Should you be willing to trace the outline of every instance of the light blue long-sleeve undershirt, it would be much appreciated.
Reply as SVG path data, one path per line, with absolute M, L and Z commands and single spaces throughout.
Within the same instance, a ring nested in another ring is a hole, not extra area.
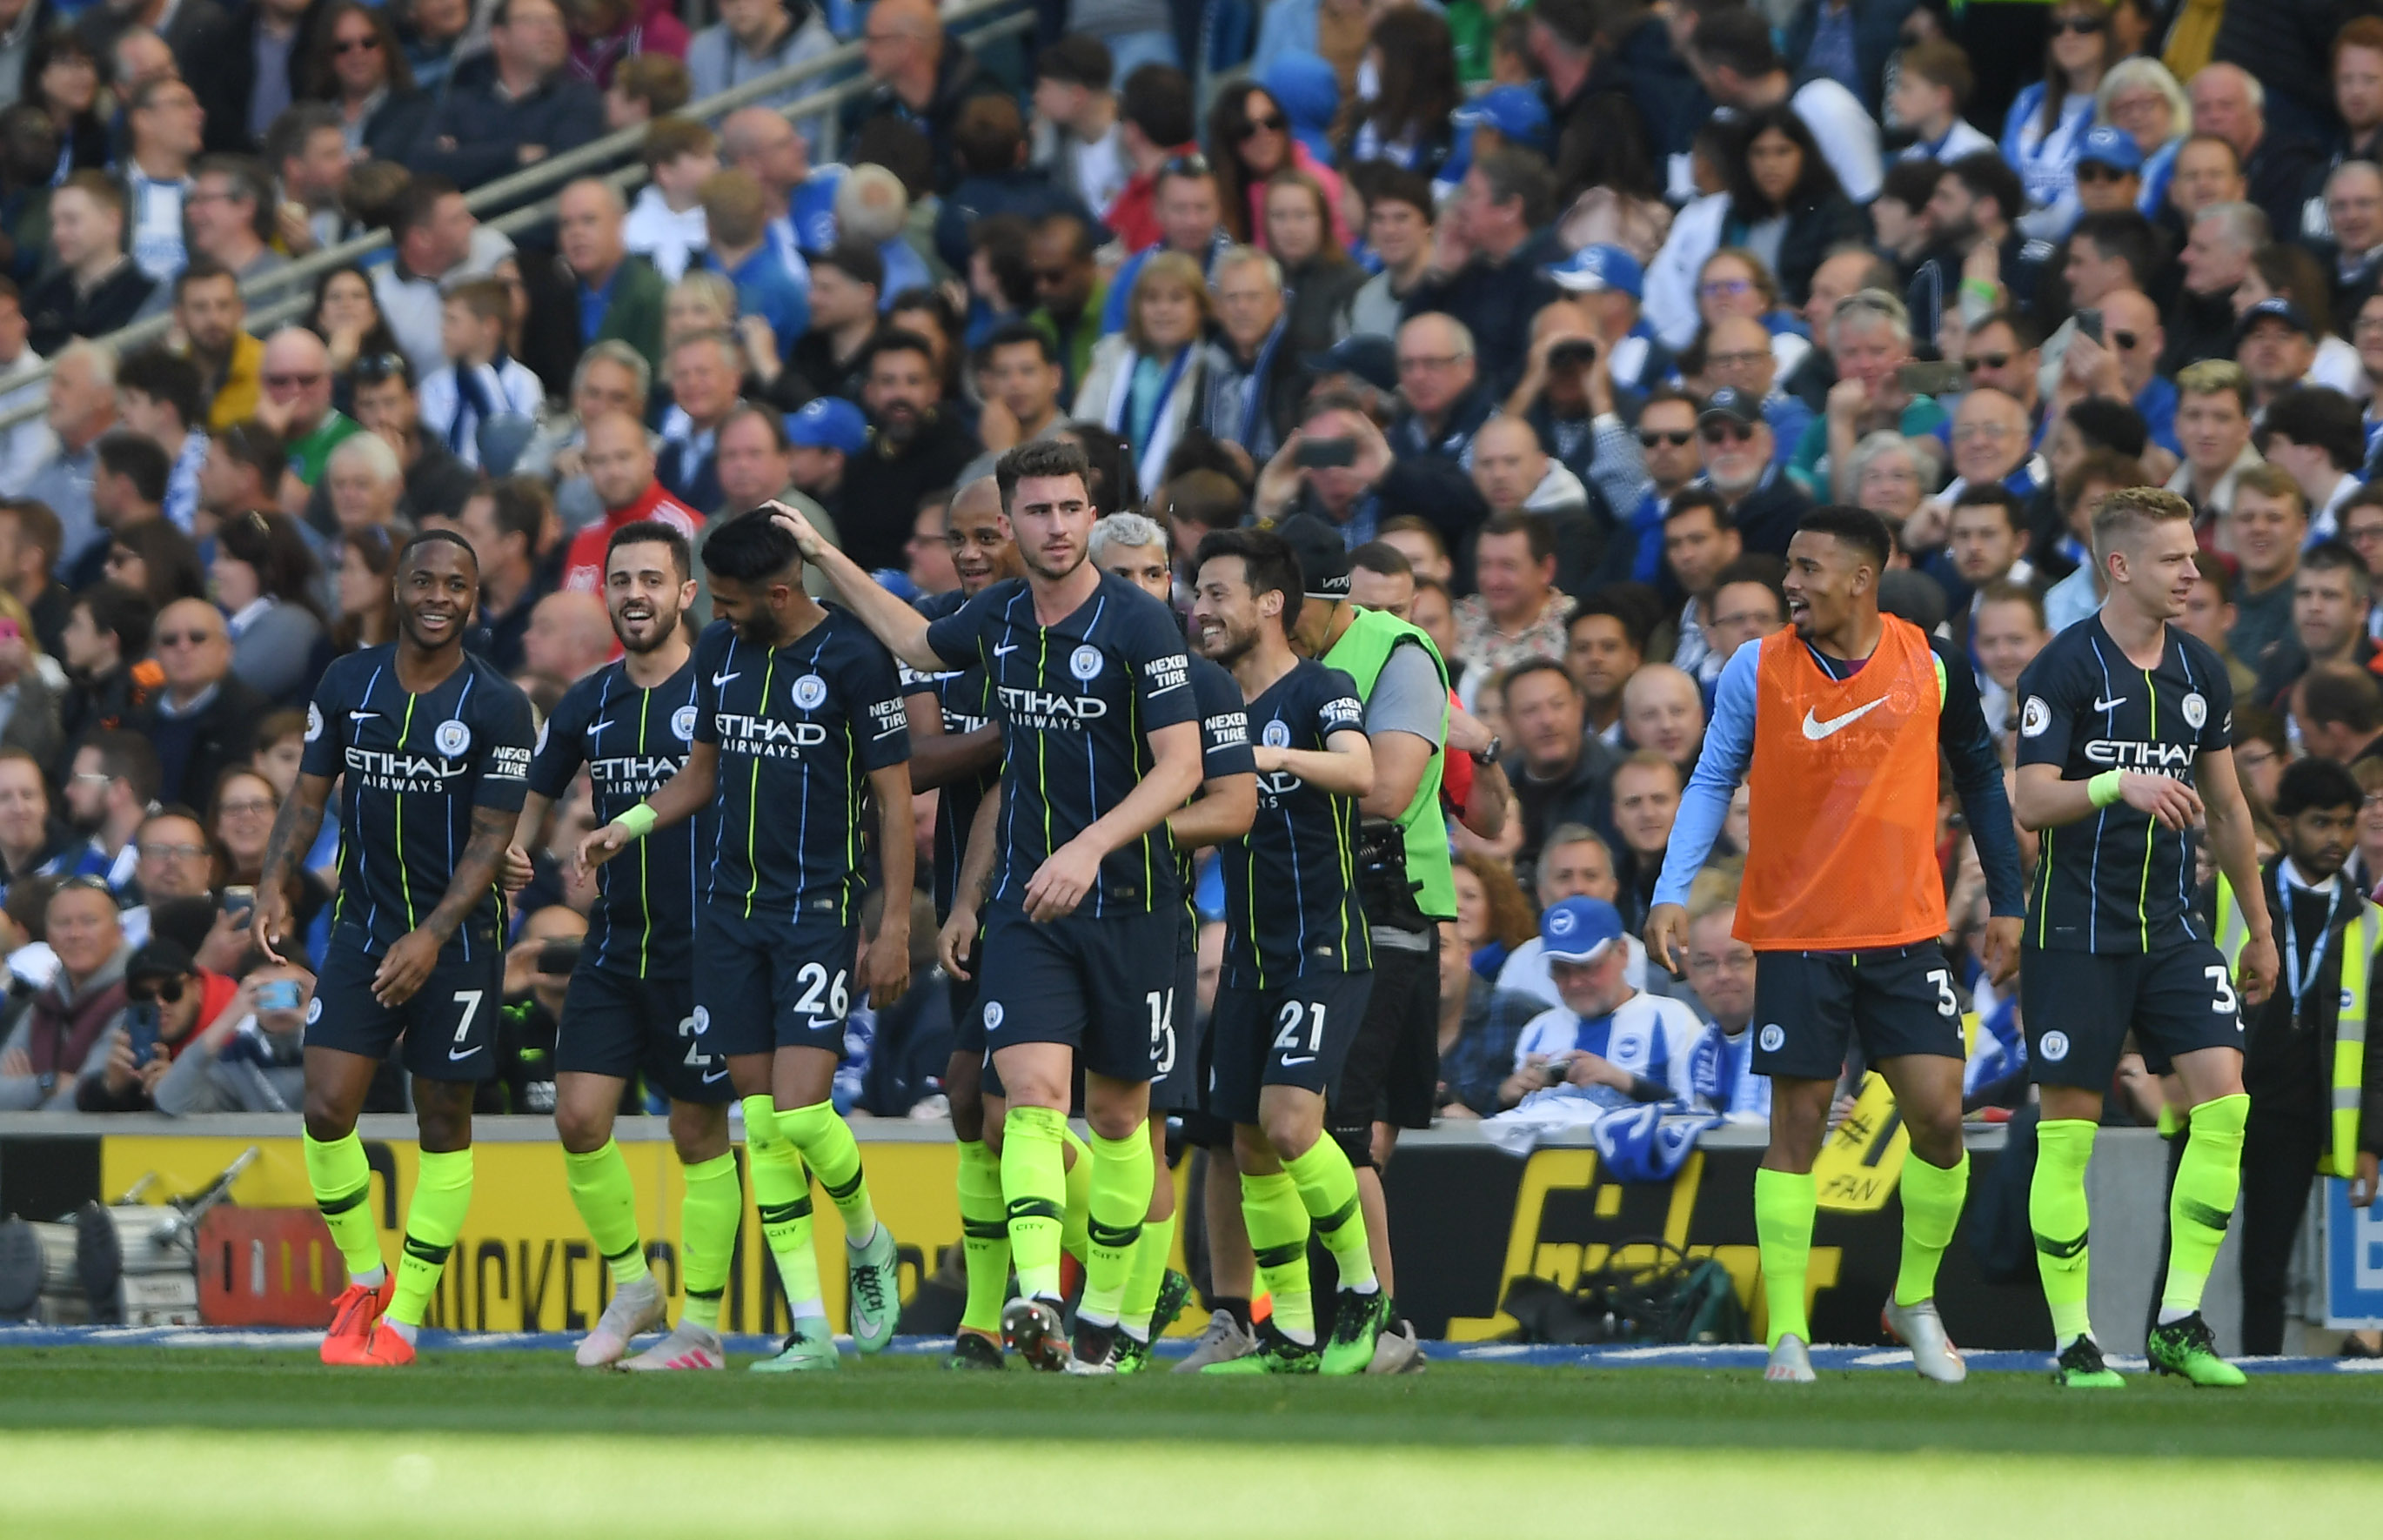
M 1685 906 L 1695 877 L 1704 865 L 1724 822 L 1732 798 L 1750 766 L 1755 722 L 1760 637 L 1743 643 L 1725 664 L 1718 681 L 1712 714 L 1695 771 L 1682 795 L 1652 902 Z

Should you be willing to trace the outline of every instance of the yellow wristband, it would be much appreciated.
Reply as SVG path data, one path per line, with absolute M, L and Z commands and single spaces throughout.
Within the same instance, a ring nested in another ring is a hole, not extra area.
M 639 803 L 619 816 L 612 821 L 625 830 L 633 840 L 641 840 L 650 832 L 657 821 L 657 814 L 648 804 Z
M 2089 796 L 2093 806 L 2098 808 L 2105 808 L 2119 802 L 2122 796 L 2122 772 L 2113 769 L 2094 776 L 2088 781 Z

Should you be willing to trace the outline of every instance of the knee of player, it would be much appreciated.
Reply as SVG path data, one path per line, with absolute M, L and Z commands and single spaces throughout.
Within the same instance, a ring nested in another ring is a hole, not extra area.
M 438 1152 L 459 1151 L 469 1147 L 471 1140 L 471 1113 L 473 1086 L 466 1084 L 440 1088 L 437 1092 L 426 1092 L 421 1082 L 417 1082 L 415 1096 L 420 1145 L 424 1150 Z
M 1248 1175 L 1266 1175 L 1279 1169 L 1279 1161 L 1275 1149 L 1264 1129 L 1258 1125 L 1243 1124 L 1235 1126 L 1232 1152 L 1235 1164 L 1241 1173 Z
M 559 1099 L 556 1106 L 555 1120 L 558 1138 L 566 1152 L 575 1154 L 586 1154 L 601 1148 L 612 1132 L 612 1111 L 611 1107 L 596 1108 L 574 1104 L 567 1099 Z
M 730 1143 L 726 1106 L 679 1103 L 673 1103 L 670 1115 L 670 1129 L 676 1155 L 683 1165 L 697 1165 L 728 1152 Z
M 305 1097 L 303 1115 L 306 1135 L 320 1144 L 342 1140 L 355 1128 L 355 1115 L 346 1109 L 333 1104 L 331 1098 L 326 1092 L 310 1089 Z
M 1958 1164 L 1963 1145 L 1963 1127 L 1958 1107 L 1906 1110 L 1903 1115 L 1913 1152 L 1932 1164 L 1946 1168 Z

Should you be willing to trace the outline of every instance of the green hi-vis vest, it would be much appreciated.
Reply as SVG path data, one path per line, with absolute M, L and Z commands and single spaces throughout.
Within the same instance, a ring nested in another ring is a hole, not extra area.
M 1457 914 L 1449 838 L 1440 806 L 1444 747 L 1431 756 L 1412 802 L 1395 821 L 1404 836 L 1407 876 L 1420 884 L 1415 900 L 1426 917 L 1452 920 Z M 1426 633 L 1387 612 L 1351 606 L 1354 620 L 1321 661 L 1350 675 L 1363 698 L 1369 696 L 1394 647 L 1411 642 L 1419 646 L 1432 660 L 1444 694 L 1447 688 L 1447 667 Z M 1447 719 L 1443 709 L 1443 735 Z
M 2356 1174 L 2364 1058 L 2367 1029 L 2370 965 L 2378 941 L 2377 910 L 2363 900 L 2342 931 L 2340 1005 L 2333 1043 L 2330 1102 L 2330 1135 L 2320 1156 L 2320 1172 L 2347 1178 Z M 2216 919 L 2217 944 L 2229 967 L 2235 964 L 2250 932 L 2228 881 L 2221 875 L 2216 881 Z

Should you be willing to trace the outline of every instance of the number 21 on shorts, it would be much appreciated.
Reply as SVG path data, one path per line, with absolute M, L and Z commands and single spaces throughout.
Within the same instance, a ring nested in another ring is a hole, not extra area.
M 1301 1064 L 1313 1060 L 1319 1052 L 1328 1006 L 1322 1003 L 1305 1003 L 1291 999 L 1284 1003 L 1278 1016 L 1278 1031 L 1272 1044 L 1285 1065 Z M 1303 1055 L 1295 1057 L 1303 1046 L 1300 1039 L 1303 1015 L 1307 1030 Z

